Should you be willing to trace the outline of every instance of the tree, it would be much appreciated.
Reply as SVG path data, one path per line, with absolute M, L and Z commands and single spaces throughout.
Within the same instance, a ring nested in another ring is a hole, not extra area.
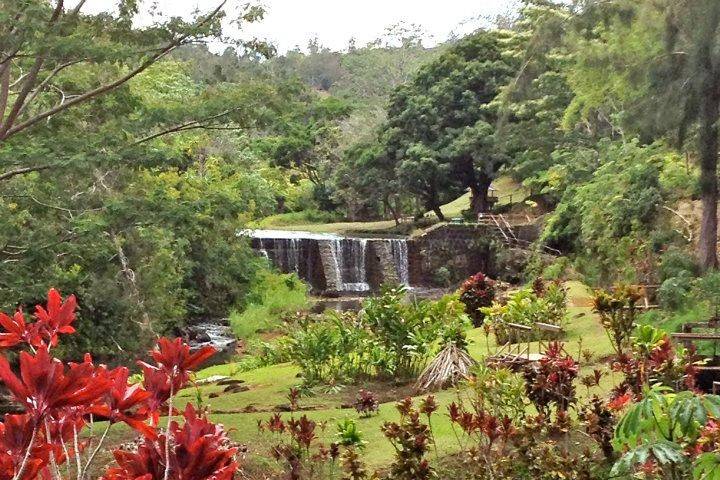
M 0 86 L 5 105 L 0 138 L 0 277 L 0 305 L 7 308 L 17 301 L 31 305 L 52 285 L 77 292 L 85 305 L 77 321 L 86 328 L 62 350 L 69 356 L 88 349 L 108 361 L 146 346 L 156 333 L 176 331 L 189 317 L 223 317 L 233 305 L 240 305 L 256 272 L 262 268 L 245 241 L 235 234 L 251 218 L 274 213 L 274 188 L 263 176 L 258 159 L 238 137 L 264 131 L 293 94 L 282 86 L 260 80 L 231 83 L 216 78 L 207 82 L 192 77 L 193 65 L 170 60 L 167 54 L 182 45 L 220 35 L 221 7 L 188 23 L 175 19 L 146 28 L 132 27 L 136 1 L 121 2 L 118 14 L 88 15 L 59 3 L 31 0 L 0 3 L 0 35 L 4 62 L 0 64 L 6 83 Z M 249 9 L 242 18 L 252 21 L 259 12 Z
M 214 9 L 204 14 L 198 14 L 190 23 L 175 17 L 145 28 L 137 28 L 132 24 L 139 11 L 135 0 L 120 0 L 116 14 L 105 13 L 92 15 L 82 12 L 84 1 L 77 2 L 74 8 L 66 7 L 64 0 L 30 0 L 19 2 L 12 0 L 0 2 L 0 128 L 0 148 L 14 148 L 13 139 L 31 129 L 53 131 L 64 126 L 63 116 L 70 110 L 99 102 L 110 93 L 118 91 L 134 78 L 180 47 L 212 38 L 220 38 L 225 1 L 219 1 Z M 46 162 L 30 163 L 32 159 L 15 154 L 16 160 L 0 173 L 0 181 L 19 175 L 56 167 L 57 163 Z M 220 119 L 234 112 L 232 108 L 223 111 L 216 111 L 205 117 L 195 117 L 189 125 L 184 122 L 154 135 L 174 133 L 180 128 L 216 127 Z M 263 10 L 248 5 L 237 20 L 241 23 L 254 22 L 263 17 Z M 239 43 L 242 47 L 270 51 L 261 43 L 254 40 Z
M 718 138 L 718 124 L 720 117 L 720 3 L 710 0 L 693 1 L 662 2 L 666 5 L 654 7 L 665 13 L 666 31 L 666 49 L 659 76 L 654 79 L 652 86 L 669 96 L 671 101 L 676 99 L 682 107 L 682 115 L 679 119 L 680 142 L 684 140 L 685 133 L 691 124 L 696 122 L 699 127 L 697 137 L 700 160 L 700 192 L 703 210 L 698 248 L 698 257 L 701 267 L 705 270 L 718 267 L 717 250 L 718 150 L 720 146 Z
M 466 187 L 472 194 L 472 208 L 475 214 L 489 209 L 488 189 L 498 170 L 507 160 L 495 128 L 499 119 L 497 106 L 491 103 L 518 70 L 515 59 L 504 54 L 505 47 L 515 39 L 511 32 L 493 31 L 476 33 L 459 41 L 436 59 L 423 67 L 409 84 L 399 87 L 392 96 L 383 138 L 388 157 L 397 164 L 397 170 L 406 187 L 421 197 L 426 206 L 442 217 L 439 207 L 442 199 L 451 198 Z
M 623 134 L 623 127 L 637 133 L 647 142 L 672 133 L 682 147 L 691 132 L 696 139 L 700 171 L 699 184 L 703 210 L 697 256 L 703 270 L 717 268 L 718 136 L 718 123 L 720 116 L 720 4 L 711 0 L 691 1 L 634 1 L 618 0 L 611 2 L 591 2 L 578 18 L 576 62 L 568 78 L 576 96 L 566 113 L 566 124 L 576 118 L 600 117 L 617 133 Z
M 399 183 L 392 164 L 384 157 L 382 148 L 377 142 L 371 143 L 356 143 L 344 152 L 343 159 L 334 172 L 333 184 L 336 189 L 335 198 L 345 207 L 348 218 L 352 220 L 382 218 L 389 212 L 395 221 L 399 223 L 402 210 L 402 203 L 403 197 L 400 193 Z

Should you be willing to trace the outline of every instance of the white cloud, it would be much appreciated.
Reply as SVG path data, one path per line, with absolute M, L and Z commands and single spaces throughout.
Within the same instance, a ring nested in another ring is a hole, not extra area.
M 426 30 L 434 41 L 444 41 L 451 32 L 466 33 L 480 25 L 483 17 L 488 18 L 508 11 L 516 4 L 516 0 L 415 0 L 260 0 L 267 10 L 266 19 L 243 30 L 242 38 L 254 36 L 268 40 L 276 44 L 281 52 L 298 46 L 305 47 L 309 39 L 317 37 L 323 45 L 336 49 L 345 48 L 351 38 L 355 38 L 358 45 L 363 45 L 381 36 L 386 27 L 401 22 L 418 24 Z M 155 3 L 164 16 L 176 15 L 189 16 L 193 10 L 208 11 L 216 6 L 217 0 L 145 0 L 145 6 Z M 89 0 L 83 10 L 88 11 L 97 11 L 111 9 L 117 0 Z M 247 2 L 247 0 L 231 0 L 229 4 L 231 9 Z M 145 15 L 140 21 L 146 23 L 152 20 Z M 239 35 L 230 28 L 226 30 L 232 35 Z

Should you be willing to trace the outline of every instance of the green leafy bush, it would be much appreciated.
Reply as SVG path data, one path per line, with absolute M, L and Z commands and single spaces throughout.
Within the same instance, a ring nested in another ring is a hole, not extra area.
M 715 479 L 720 476 L 720 467 L 715 450 L 718 446 L 718 425 L 714 419 L 720 417 L 720 397 L 713 395 L 705 395 L 687 391 L 677 393 L 666 387 L 654 387 L 643 392 L 643 399 L 629 408 L 618 424 L 615 432 L 614 445 L 624 454 L 614 465 L 611 474 L 614 477 L 631 474 L 649 463 L 654 468 L 655 478 L 668 479 L 680 478 Z
M 599 290 L 595 291 L 593 310 L 599 315 L 601 324 L 605 330 L 617 355 L 621 355 L 631 347 L 631 334 L 635 327 L 639 311 L 635 305 L 641 296 L 639 290 L 633 286 L 620 284 L 609 290 Z
M 548 335 L 535 328 L 537 322 L 560 326 L 564 325 L 567 309 L 567 293 L 562 285 L 551 281 L 541 292 L 528 286 L 510 295 L 504 303 L 495 302 L 489 307 L 480 309 L 486 316 L 486 322 L 495 334 L 498 344 L 532 341 L 542 338 L 548 338 Z M 512 324 L 530 327 L 529 331 L 519 330 L 507 325 Z
M 692 288 L 693 278 L 686 274 L 682 274 L 679 276 L 666 278 L 659 287 L 657 293 L 659 304 L 663 309 L 674 310 L 679 310 L 686 306 L 690 298 L 690 292 Z
M 670 247 L 661 255 L 659 270 L 660 279 L 663 281 L 670 278 L 687 277 L 689 278 L 696 277 L 699 273 L 697 264 L 694 257 L 685 250 L 677 247 Z
M 366 300 L 360 313 L 330 313 L 315 319 L 307 318 L 292 327 L 287 338 L 279 341 L 279 348 L 286 350 L 284 356 L 300 367 L 304 381 L 307 385 L 324 384 L 342 384 L 365 378 L 388 377 L 408 377 L 417 374 L 445 340 L 451 339 L 455 342 L 470 325 L 462 304 L 455 296 L 446 296 L 436 301 L 404 302 L 405 290 L 401 287 L 385 287 L 379 297 Z
M 271 215 L 256 223 L 258 227 L 263 228 L 287 226 L 297 225 L 314 224 L 331 223 L 341 220 L 337 213 L 327 212 L 314 209 L 309 209 L 296 212 L 290 212 L 281 214 Z

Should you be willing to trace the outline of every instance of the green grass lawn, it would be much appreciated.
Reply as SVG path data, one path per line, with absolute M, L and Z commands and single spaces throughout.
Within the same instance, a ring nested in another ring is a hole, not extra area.
M 222 393 L 222 386 L 204 386 L 200 388 L 204 404 L 209 407 L 213 419 L 225 425 L 235 440 L 250 445 L 250 458 L 260 462 L 267 461 L 267 452 L 273 439 L 267 434 L 258 433 L 257 420 L 266 420 L 276 406 L 288 403 L 287 395 L 290 388 L 299 384 L 298 369 L 290 364 L 280 364 L 242 373 L 234 373 L 233 365 L 224 365 L 208 368 L 198 373 L 199 380 L 214 375 L 225 375 L 244 380 L 249 388 L 247 392 L 231 393 Z M 379 415 L 366 419 L 361 419 L 354 410 L 341 408 L 341 404 L 348 401 L 360 387 L 351 386 L 337 393 L 320 394 L 302 399 L 301 406 L 311 406 L 313 410 L 302 412 L 315 421 L 326 422 L 327 426 L 320 436 L 321 440 L 326 443 L 333 441 L 336 431 L 336 422 L 346 417 L 356 419 L 368 445 L 365 452 L 365 459 L 371 467 L 379 467 L 387 464 L 391 459 L 393 450 L 379 429 L 383 422 L 399 419 L 392 400 L 381 405 Z M 578 282 L 568 282 L 570 304 L 566 332 L 565 343 L 567 352 L 578 359 L 580 350 L 591 350 L 594 355 L 590 363 L 581 364 L 581 376 L 602 365 L 602 358 L 611 353 L 611 346 L 608 338 L 591 310 L 589 290 Z M 448 390 L 436 394 L 440 408 L 432 423 L 440 456 L 452 453 L 457 450 L 457 442 L 446 413 L 446 406 L 457 398 L 458 391 Z M 471 343 L 470 352 L 473 357 L 480 360 L 495 349 L 493 338 L 487 339 L 482 328 L 469 331 Z M 197 392 L 191 388 L 182 392 L 177 405 L 196 400 Z M 609 375 L 599 389 L 606 394 L 616 379 Z M 593 393 L 578 385 L 578 396 L 583 396 Z M 247 409 L 255 409 L 259 412 L 242 413 Z M 539 345 L 533 344 L 532 351 L 537 351 Z M 216 398 L 208 398 L 213 393 L 217 394 Z M 291 414 L 285 413 L 286 418 Z
M 317 233 L 326 233 L 347 234 L 361 232 L 392 232 L 396 226 L 394 220 L 388 220 L 368 222 L 326 222 L 318 217 L 318 221 L 307 222 L 307 218 L 299 213 L 285 214 L 269 217 L 258 223 L 257 228 L 305 231 Z M 506 204 L 510 199 L 509 194 L 513 194 L 513 201 L 517 201 L 527 194 L 525 188 L 508 176 L 501 176 L 493 183 L 496 193 L 500 198 L 499 205 Z M 461 217 L 461 212 L 469 208 L 470 204 L 470 194 L 469 192 L 442 206 L 441 210 L 447 219 Z M 428 212 L 425 217 L 437 220 L 436 214 Z
M 504 205 L 509 202 L 512 194 L 512 201 L 517 202 L 527 195 L 525 188 L 508 176 L 502 176 L 492 183 L 496 196 L 500 197 L 497 205 Z M 441 210 L 447 219 L 462 217 L 462 211 L 470 208 L 470 204 L 471 194 L 468 192 L 453 201 L 441 206 Z M 437 218 L 434 213 L 428 212 L 425 217 Z

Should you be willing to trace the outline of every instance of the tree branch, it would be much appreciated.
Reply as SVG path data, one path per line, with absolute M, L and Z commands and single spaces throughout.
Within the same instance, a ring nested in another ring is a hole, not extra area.
M 240 107 L 236 107 L 202 119 L 187 122 L 174 126 L 153 134 L 149 135 L 138 140 L 132 144 L 133 146 L 138 145 L 165 135 L 191 129 L 216 129 L 215 127 L 207 125 L 203 125 L 204 122 L 212 121 L 227 115 L 240 109 Z
M 178 37 L 127 74 L 112 82 L 100 86 L 76 97 L 62 104 L 44 111 L 13 127 L 10 127 L 9 122 L 0 131 L 0 141 L 6 140 L 7 138 L 24 130 L 34 125 L 42 120 L 65 110 L 73 106 L 113 90 L 122 85 L 151 66 L 163 57 L 182 44 L 192 35 L 188 33 Z M 199 27 L 207 23 L 218 15 L 227 0 L 223 0 L 219 6 L 199 22 L 195 25 Z
M 6 119 L 0 118 L 0 138 L 4 139 L 7 133 L 17 118 L 21 110 L 25 103 L 27 97 L 33 89 L 38 74 L 45 60 L 45 54 L 39 53 L 23 84 L 23 86 L 18 95 Z M 64 0 L 58 0 L 56 7 L 53 12 L 49 21 L 49 26 L 52 27 L 60 16 L 63 10 Z
M 67 62 L 59 65 L 42 81 L 37 86 L 21 108 L 20 113 L 22 113 L 28 105 L 32 103 L 37 96 L 52 79 L 60 72 L 66 68 L 71 66 L 82 62 L 87 59 L 79 59 L 73 61 Z
M 15 176 L 27 173 L 44 170 L 52 168 L 52 165 L 42 165 L 40 166 L 26 167 L 16 168 L 18 169 L 8 171 L 0 174 L 0 181 L 6 180 Z
M 2 120 L 4 117 L 7 106 L 9 94 L 10 82 L 10 63 L 0 65 L 0 125 L 2 124 Z

